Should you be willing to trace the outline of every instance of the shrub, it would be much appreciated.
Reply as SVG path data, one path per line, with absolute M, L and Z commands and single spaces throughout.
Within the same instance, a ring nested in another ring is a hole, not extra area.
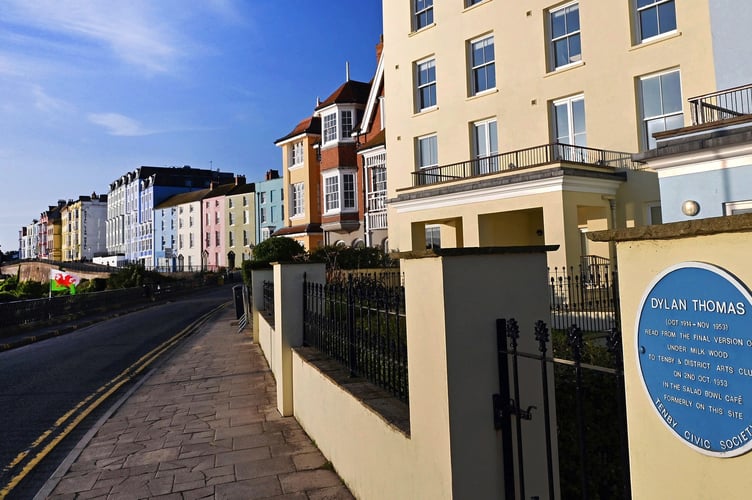
M 326 263 L 328 269 L 361 269 L 387 267 L 391 266 L 391 261 L 386 254 L 379 249 L 374 247 L 365 247 L 359 248 L 340 246 L 325 246 L 317 249 L 311 253 L 310 258 L 313 261 L 322 262 Z
M 290 238 L 289 237 L 272 237 L 258 244 L 255 248 L 253 262 L 267 264 L 273 262 L 290 262 L 302 257 L 306 252 L 304 247 L 298 242 Z

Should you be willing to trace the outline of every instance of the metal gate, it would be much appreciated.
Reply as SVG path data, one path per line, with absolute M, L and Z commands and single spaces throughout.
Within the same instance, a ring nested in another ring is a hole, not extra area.
M 631 499 L 628 458 L 621 337 L 615 294 L 612 304 L 611 326 L 607 331 L 585 329 L 573 322 L 566 327 L 556 325 L 550 330 L 546 322 L 539 320 L 533 325 L 520 326 L 514 318 L 497 320 L 497 345 L 500 393 L 493 396 L 495 428 L 501 432 L 505 480 L 505 496 L 506 500 L 531 498 L 525 485 L 546 483 L 549 498 L 578 499 Z M 545 436 L 545 462 L 545 470 L 526 470 L 526 454 L 541 453 L 526 444 L 534 423 L 541 424 L 542 419 Z M 520 350 L 520 344 L 538 347 L 530 348 L 526 351 Z M 533 406 L 529 401 L 542 401 L 542 407 Z M 583 318 L 588 314 L 577 313 Z

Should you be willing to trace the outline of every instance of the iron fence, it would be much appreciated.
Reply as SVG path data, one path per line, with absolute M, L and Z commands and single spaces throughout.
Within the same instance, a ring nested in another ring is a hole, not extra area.
M 699 125 L 752 114 L 752 85 L 746 85 L 734 88 L 711 93 L 689 99 L 693 125 Z
M 587 338 L 579 327 L 572 325 L 566 331 L 550 332 L 544 321 L 537 321 L 531 332 L 538 347 L 538 353 L 522 352 L 519 348 L 520 328 L 515 319 L 499 319 L 497 323 L 497 339 L 500 391 L 493 399 L 496 428 L 503 433 L 503 452 L 506 482 L 506 498 L 515 498 L 515 483 L 520 487 L 519 498 L 525 498 L 524 449 L 525 420 L 543 419 L 546 450 L 546 476 L 549 498 L 555 498 L 554 478 L 558 476 L 561 498 L 631 499 L 626 423 L 621 335 L 617 329 L 612 329 L 605 341 Z M 530 390 L 534 381 L 538 385 L 543 408 L 528 406 L 532 393 L 520 393 L 520 379 L 522 370 L 525 374 L 526 387 Z M 537 382 L 529 378 L 536 370 L 541 374 Z M 548 388 L 552 374 L 554 384 L 553 391 Z M 558 464 L 558 475 L 554 468 L 554 463 Z M 559 460 L 553 459 L 555 449 Z M 516 476 L 518 481 L 510 480 Z
M 614 328 L 620 328 L 617 274 L 611 271 L 608 264 L 600 260 L 588 260 L 586 264 L 579 267 L 577 272 L 574 267 L 549 269 L 551 328 L 563 330 L 574 324 L 589 332 L 607 332 Z
M 304 281 L 304 344 L 317 349 L 348 368 L 352 376 L 362 377 L 384 389 L 402 401 L 408 403 L 408 370 L 404 295 L 404 287 L 388 281 L 380 281 L 379 276 L 371 274 L 349 274 L 343 279 L 335 279 L 324 284 Z
M 266 317 L 273 325 L 275 316 L 274 287 L 274 281 L 264 281 L 262 284 L 262 301 L 265 318 Z
M 423 168 L 413 174 L 413 187 L 474 177 L 501 172 L 511 171 L 554 163 L 562 162 L 614 169 L 623 169 L 638 170 L 644 167 L 643 163 L 632 159 L 631 153 L 597 149 L 561 143 L 554 143 L 472 159 L 467 161 L 433 167 Z
M 178 293 L 192 290 L 202 285 L 197 282 L 167 282 L 159 284 L 146 284 L 139 287 L 92 292 L 80 293 L 73 295 L 57 295 L 49 298 L 31 299 L 0 303 L 0 335 L 14 327 L 25 327 L 36 323 L 51 322 L 58 322 L 83 316 L 89 316 L 96 313 L 119 310 L 140 304 L 157 300 L 166 300 Z

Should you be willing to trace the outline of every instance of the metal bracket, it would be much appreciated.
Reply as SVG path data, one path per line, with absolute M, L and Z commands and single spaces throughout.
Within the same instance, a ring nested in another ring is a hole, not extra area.
M 518 406 L 514 399 L 509 399 L 506 405 L 502 403 L 500 394 L 493 394 L 492 397 L 494 417 L 494 428 L 497 430 L 501 429 L 504 418 L 507 418 L 516 415 L 523 420 L 532 420 L 532 410 L 538 408 L 532 405 L 524 409 Z

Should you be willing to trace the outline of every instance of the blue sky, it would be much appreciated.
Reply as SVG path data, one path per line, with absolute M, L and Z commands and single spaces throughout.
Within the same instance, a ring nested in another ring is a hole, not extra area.
M 3 252 L 18 248 L 18 230 L 60 199 L 107 192 L 110 181 L 140 165 L 209 167 L 246 175 L 249 182 L 260 180 L 267 169 L 281 169 L 281 152 L 272 142 L 288 133 L 301 120 L 312 113 L 317 97 L 325 98 L 345 81 L 345 64 L 349 61 L 351 79 L 370 81 L 376 68 L 375 46 L 381 33 L 381 0 L 30 0 L 2 0 L 0 7 L 0 178 L 4 192 L 0 206 L 0 243 Z

